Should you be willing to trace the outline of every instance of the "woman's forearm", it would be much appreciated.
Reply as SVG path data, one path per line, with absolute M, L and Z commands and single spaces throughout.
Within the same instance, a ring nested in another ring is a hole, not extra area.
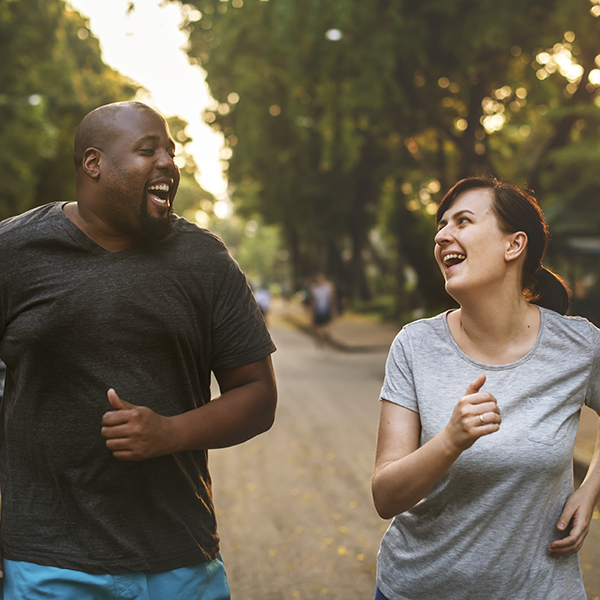
M 424 498 L 460 455 L 462 451 L 451 442 L 446 430 L 443 430 L 428 442 L 411 453 L 401 458 L 384 463 L 376 467 L 372 482 L 372 490 L 375 506 L 378 513 L 382 518 L 391 518 L 413 507 Z
M 598 421 L 598 428 L 594 452 L 586 475 L 580 487 L 587 489 L 594 499 L 594 504 L 597 504 L 600 499 L 600 418 Z

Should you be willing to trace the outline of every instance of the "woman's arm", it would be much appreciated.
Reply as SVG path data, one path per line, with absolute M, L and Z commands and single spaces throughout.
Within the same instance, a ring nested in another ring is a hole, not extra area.
M 384 400 L 382 404 L 372 489 L 375 507 L 382 518 L 390 518 L 411 508 L 427 495 L 435 484 L 461 454 L 480 437 L 493 433 L 499 429 L 501 419 L 495 398 L 489 393 L 479 391 L 485 381 L 485 376 L 481 375 L 468 386 L 466 393 L 458 402 L 447 426 L 423 446 L 419 447 L 421 425 L 418 413 Z
M 568 499 L 557 524 L 557 530 L 566 531 L 570 523 L 571 529 L 567 537 L 554 542 L 547 548 L 553 557 L 572 555 L 580 550 L 589 531 L 594 508 L 600 499 L 600 420 L 599 424 L 594 453 L 585 478 L 581 485 Z

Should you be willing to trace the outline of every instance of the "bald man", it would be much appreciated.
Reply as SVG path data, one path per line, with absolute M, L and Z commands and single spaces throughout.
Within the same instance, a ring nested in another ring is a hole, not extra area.
M 0 223 L 0 357 L 7 365 L 0 443 L 1 523 L 4 600 L 84 600 L 130 598 L 141 600 L 226 600 L 230 595 L 221 559 L 206 451 L 238 444 L 272 427 L 277 396 L 270 355 L 275 349 L 245 278 L 221 242 L 213 235 L 172 213 L 180 175 L 174 160 L 175 146 L 164 119 L 150 107 L 134 101 L 101 106 L 82 119 L 74 144 L 77 202 L 51 203 Z M 211 371 L 218 381 L 221 395 L 211 401 Z

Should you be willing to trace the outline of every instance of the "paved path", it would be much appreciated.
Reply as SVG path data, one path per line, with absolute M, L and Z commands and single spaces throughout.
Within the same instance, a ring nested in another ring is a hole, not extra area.
M 311 338 L 294 329 L 273 327 L 272 332 L 279 349 L 274 358 L 280 396 L 275 426 L 268 433 L 238 447 L 210 452 L 210 461 L 223 557 L 228 571 L 234 600 L 300 600 L 335 599 L 346 600 L 373 599 L 375 584 L 375 564 L 378 545 L 386 527 L 373 508 L 370 489 L 379 413 L 378 395 L 382 379 L 385 353 L 353 354 L 334 351 L 323 358 L 316 356 Z
M 373 598 L 377 548 L 388 523 L 378 517 L 373 507 L 370 488 L 379 413 L 378 395 L 383 377 L 386 350 L 363 353 L 332 350 L 326 357 L 317 357 L 311 338 L 298 330 L 285 325 L 280 318 L 273 318 L 271 327 L 278 350 L 273 358 L 281 396 L 275 426 L 266 434 L 237 447 L 209 453 L 224 556 L 235 600 L 369 600 Z M 596 519 L 580 557 L 589 600 L 600 599 L 600 514 L 596 513 Z

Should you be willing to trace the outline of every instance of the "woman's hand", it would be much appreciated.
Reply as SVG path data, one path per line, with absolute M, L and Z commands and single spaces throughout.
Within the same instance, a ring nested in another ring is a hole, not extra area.
M 566 531 L 570 524 L 571 528 L 567 536 L 550 544 L 547 549 L 552 557 L 567 556 L 576 553 L 580 550 L 589 531 L 593 512 L 595 504 L 595 498 L 583 485 L 569 497 L 557 524 L 557 529 L 562 532 Z
M 494 396 L 488 392 L 480 391 L 486 380 L 486 376 L 482 374 L 468 386 L 465 394 L 459 401 L 455 407 L 451 418 L 444 431 L 452 444 L 461 452 L 469 448 L 481 437 L 498 431 L 501 421 L 500 411 Z
M 497 431 L 501 422 L 500 413 L 495 398 L 489 393 L 479 391 L 485 381 L 485 375 L 481 375 L 467 387 L 466 394 L 458 401 L 448 425 L 423 446 L 419 445 L 421 426 L 419 414 L 389 401 L 382 401 L 375 470 L 372 485 L 375 507 L 382 518 L 390 518 L 411 508 L 429 493 L 433 487 L 460 455 L 480 437 Z

